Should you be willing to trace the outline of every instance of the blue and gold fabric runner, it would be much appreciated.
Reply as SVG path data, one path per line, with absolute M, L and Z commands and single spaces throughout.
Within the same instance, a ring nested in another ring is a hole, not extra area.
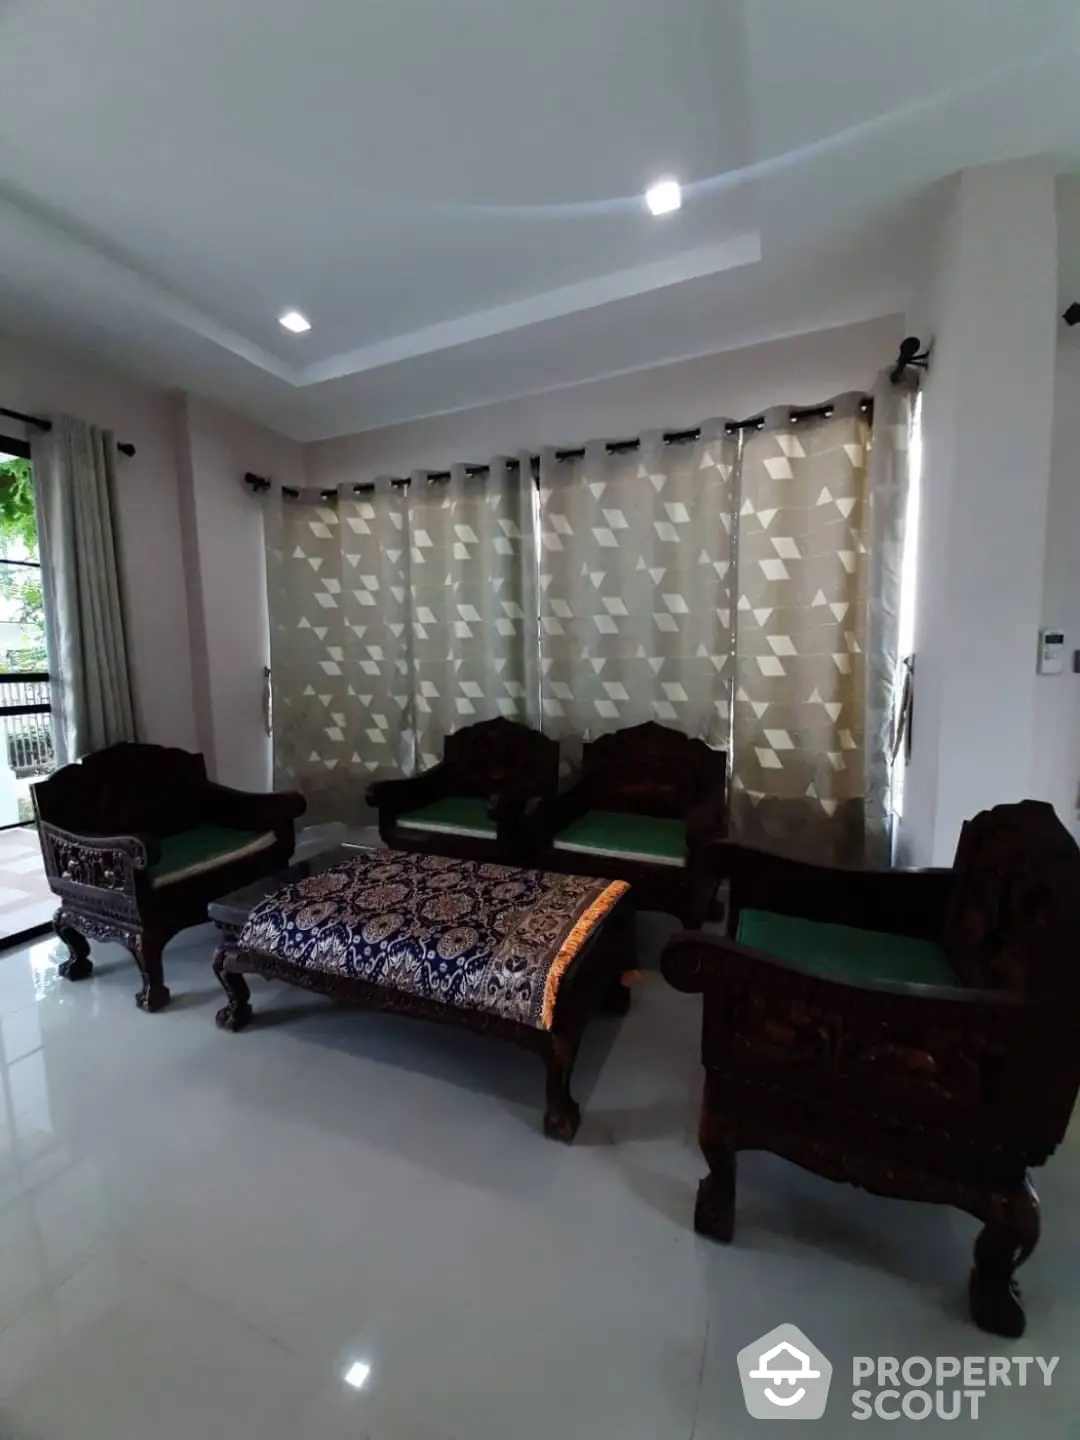
M 254 907 L 239 944 L 301 968 L 363 980 L 460 1008 L 484 1011 L 543 1030 L 552 1027 L 559 985 L 568 967 L 628 887 L 627 883 L 388 850 L 371 851 L 283 888 Z

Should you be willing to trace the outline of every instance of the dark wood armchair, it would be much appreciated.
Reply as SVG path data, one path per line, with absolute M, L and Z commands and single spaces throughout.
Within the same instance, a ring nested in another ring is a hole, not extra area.
M 169 992 L 164 983 L 162 951 L 169 938 L 180 930 L 206 920 L 208 902 L 281 867 L 293 852 L 295 822 L 306 805 L 301 794 L 255 794 L 237 791 L 209 782 L 202 755 L 159 746 L 124 742 L 104 749 L 62 769 L 33 787 L 46 874 L 61 903 L 53 923 L 70 956 L 59 968 L 68 979 L 80 980 L 92 974 L 88 938 L 117 939 L 132 951 L 144 982 L 135 998 L 140 1008 L 156 1012 L 169 1002 Z
M 571 787 L 541 803 L 532 822 L 537 863 L 547 869 L 628 880 L 639 908 L 671 912 L 689 928 L 699 927 L 706 919 L 720 882 L 710 868 L 699 863 L 706 847 L 722 838 L 726 830 L 726 754 L 670 728 L 649 722 L 603 736 L 583 746 L 580 777 Z
M 378 812 L 380 836 L 392 848 L 430 852 L 460 858 L 518 863 L 527 859 L 524 819 L 527 806 L 538 797 L 554 791 L 558 782 L 558 744 L 535 730 L 501 717 L 469 726 L 446 737 L 441 763 L 413 777 L 379 781 L 368 787 L 367 800 Z
M 768 1149 L 829 1178 L 847 1181 L 879 1194 L 954 1205 L 981 1220 L 969 1290 L 971 1314 L 980 1328 L 1011 1337 L 1023 1333 L 1024 1314 L 1013 1272 L 1038 1243 L 1040 1211 L 1028 1168 L 1044 1163 L 1064 1136 L 1080 1082 L 1080 852 L 1048 804 L 1027 801 L 986 811 L 965 825 L 951 871 L 852 872 L 817 867 L 727 845 L 713 861 L 731 877 L 730 939 L 680 933 L 664 949 L 663 973 L 677 989 L 704 995 L 702 1046 L 705 1082 L 698 1137 L 710 1171 L 698 1188 L 695 1229 L 726 1242 L 734 1232 L 736 1153 L 743 1149 Z

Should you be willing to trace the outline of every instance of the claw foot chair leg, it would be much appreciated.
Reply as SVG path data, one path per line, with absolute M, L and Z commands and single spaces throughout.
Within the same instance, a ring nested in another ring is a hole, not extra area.
M 709 1173 L 699 1182 L 694 1213 L 695 1232 L 724 1243 L 730 1243 L 734 1230 L 737 1156 L 729 1129 L 719 1121 L 707 1075 L 699 1124 L 699 1147 L 709 1166 Z
M 133 938 L 132 949 L 143 983 L 135 998 L 138 1007 L 150 1013 L 157 1012 L 169 1004 L 170 993 L 164 982 L 163 960 L 164 938 L 152 930 L 145 930 Z
M 68 958 L 59 964 L 58 969 L 61 976 L 72 981 L 78 981 L 89 977 L 93 972 L 93 964 L 89 957 L 90 949 L 87 939 L 71 925 L 62 912 L 58 911 L 54 917 L 53 928 L 60 942 L 66 947 Z
M 1024 1333 L 1026 1318 L 1014 1272 L 1032 1254 L 1040 1235 L 1040 1206 L 1029 1175 L 1013 1188 L 994 1193 L 980 1214 L 985 1226 L 977 1238 L 969 1287 L 970 1311 L 975 1324 L 986 1332 L 1017 1339 Z

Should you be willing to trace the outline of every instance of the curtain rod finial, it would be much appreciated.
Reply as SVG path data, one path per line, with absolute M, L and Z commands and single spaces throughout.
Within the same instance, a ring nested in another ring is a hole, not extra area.
M 918 336 L 908 336 L 901 341 L 897 360 L 890 374 L 890 381 L 897 385 L 907 368 L 929 370 L 930 347 L 922 348 L 922 343 Z

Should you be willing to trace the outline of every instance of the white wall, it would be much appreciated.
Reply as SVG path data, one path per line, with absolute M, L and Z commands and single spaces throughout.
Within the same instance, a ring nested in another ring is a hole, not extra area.
M 1066 672 L 1061 676 L 1039 678 L 1036 683 L 1036 755 L 1032 795 L 1053 802 L 1059 815 L 1080 841 L 1080 676 L 1072 672 L 1072 654 L 1080 648 L 1080 333 L 1064 330 L 1058 347 L 1053 446 L 1043 582 L 1043 626 L 1061 626 L 1066 636 Z
M 195 732 L 187 600 L 181 548 L 177 475 L 169 402 L 165 394 L 118 380 L 15 339 L 0 336 L 0 405 L 32 414 L 65 413 L 115 431 L 117 438 L 137 446 L 134 458 L 117 457 L 116 501 L 120 567 L 130 666 L 140 732 L 146 740 L 194 748 Z M 0 417 L 0 433 L 19 434 L 15 424 Z
M 199 400 L 186 396 L 176 401 L 175 418 L 184 523 L 185 565 L 192 612 L 191 638 L 196 720 L 200 745 L 213 777 L 241 789 L 264 790 L 271 785 L 271 752 L 263 721 L 263 669 L 270 657 L 261 502 L 242 482 L 248 470 L 288 486 L 304 483 L 303 446 Z
M 893 361 L 902 332 L 900 317 L 885 318 L 680 362 L 542 394 L 312 444 L 307 447 L 308 483 L 328 486 L 364 480 L 380 473 L 398 474 L 460 462 L 483 462 L 497 454 L 539 449 L 543 445 L 573 445 L 597 438 L 614 439 L 637 435 L 643 428 L 687 428 L 710 416 L 747 417 L 774 404 L 812 404 L 849 390 L 872 387 L 877 372 Z
M 963 819 L 990 805 L 1031 794 L 1037 762 L 1035 643 L 1043 612 L 1043 577 L 1049 485 L 1057 318 L 1056 212 L 1053 174 L 1038 162 L 1023 161 L 962 172 L 952 187 L 931 293 L 935 347 L 924 395 L 924 453 L 920 539 L 914 739 L 902 830 L 902 857 L 917 863 L 949 864 Z

